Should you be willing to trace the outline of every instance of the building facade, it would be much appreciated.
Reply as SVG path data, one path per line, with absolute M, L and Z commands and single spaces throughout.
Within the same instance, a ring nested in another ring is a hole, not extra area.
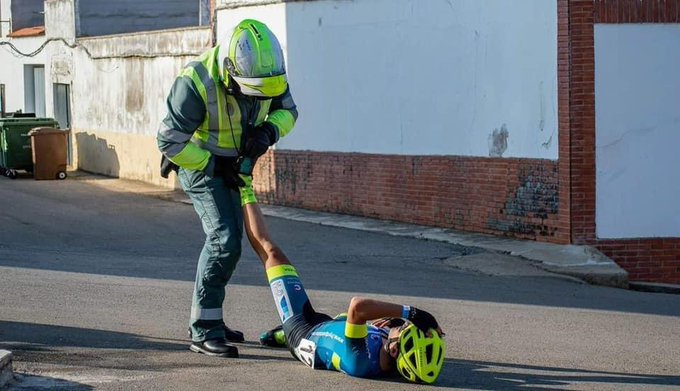
M 291 89 L 301 114 L 295 130 L 257 163 L 255 186 L 263 202 L 555 243 L 595 246 L 627 270 L 632 280 L 680 283 L 680 206 L 674 202 L 680 189 L 677 172 L 680 157 L 671 150 L 680 140 L 680 74 L 680 0 L 525 0 L 517 3 L 500 0 L 361 0 L 349 2 L 334 0 L 285 1 L 271 0 L 196 2 L 195 27 L 149 32 L 130 32 L 113 36 L 83 37 L 77 27 L 88 23 L 75 0 L 45 1 L 45 37 L 9 38 L 27 51 L 52 38 L 43 53 L 29 60 L 0 51 L 0 60 L 12 66 L 13 78 L 0 74 L 0 84 L 6 84 L 8 110 L 30 107 L 18 97 L 21 84 L 8 89 L 11 79 L 26 79 L 27 66 L 45 66 L 45 114 L 52 117 L 61 107 L 55 102 L 61 90 L 68 89 L 75 166 L 85 170 L 173 187 L 177 184 L 159 177 L 155 132 L 164 112 L 164 99 L 180 67 L 227 32 L 230 25 L 248 16 L 265 21 L 280 38 L 286 57 Z

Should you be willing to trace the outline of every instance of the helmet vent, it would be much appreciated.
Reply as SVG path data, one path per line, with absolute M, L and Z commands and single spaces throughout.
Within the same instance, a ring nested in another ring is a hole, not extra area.
M 414 345 L 413 338 L 410 338 L 405 341 L 404 348 L 405 351 L 408 352 L 412 349 Z
M 414 355 L 410 355 L 412 356 L 408 356 L 407 358 L 411 366 L 411 368 L 418 368 L 418 366 L 416 362 L 416 356 Z
M 410 377 L 406 370 L 407 369 L 403 367 L 399 367 L 399 370 L 403 377 L 408 378 Z
M 434 345 L 430 344 L 426 347 L 426 358 L 427 362 L 431 362 L 433 358 L 433 346 Z
M 255 34 L 258 40 L 262 40 L 262 37 L 260 33 L 257 29 L 255 25 L 254 24 L 250 24 L 250 26 Z

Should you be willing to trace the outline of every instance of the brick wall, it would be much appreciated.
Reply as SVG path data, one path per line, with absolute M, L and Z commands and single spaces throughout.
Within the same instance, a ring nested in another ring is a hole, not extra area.
M 568 1 L 558 1 L 557 7 L 558 17 L 558 38 L 558 67 L 557 71 L 558 81 L 558 138 L 559 142 L 558 149 L 559 182 L 560 186 L 559 191 L 560 200 L 559 211 L 560 232 L 564 233 L 565 241 L 571 244 L 571 169 L 570 165 L 571 145 L 570 87 L 571 54 L 570 49 L 569 14 Z
M 404 222 L 537 240 L 568 243 L 568 233 L 559 220 L 560 196 L 558 164 L 550 160 L 424 156 L 406 156 L 298 151 L 275 151 L 262 158 L 258 163 L 255 186 L 262 201 L 295 207 L 378 218 Z
M 622 267 L 629 272 L 629 278 L 633 280 L 662 282 L 680 284 L 680 238 L 647 238 L 645 239 L 615 240 L 599 240 L 596 245 L 602 252 L 613 259 Z
M 558 0 L 558 102 L 559 158 L 557 162 L 545 160 L 440 156 L 402 156 L 279 150 L 268 154 L 258 163 L 255 186 L 262 202 L 426 225 L 550 242 L 594 245 L 626 269 L 633 280 L 680 283 L 680 238 L 656 239 L 598 240 L 595 227 L 596 186 L 595 167 L 595 86 L 594 23 L 680 22 L 680 0 Z
M 680 23 L 680 1 L 676 0 L 647 0 L 643 1 L 637 0 L 594 0 L 594 17 L 595 23 Z
M 568 77 L 570 125 L 569 148 L 568 156 L 559 156 L 568 162 L 570 173 L 570 207 L 572 244 L 591 244 L 596 240 L 595 229 L 595 142 L 594 49 L 593 0 L 573 0 L 568 3 L 569 27 L 569 35 L 570 67 L 568 75 L 561 75 L 557 77 Z
M 569 170 L 571 239 L 574 244 L 587 244 L 594 245 L 628 271 L 630 280 L 680 283 L 680 238 L 654 238 L 599 240 L 595 233 L 595 150 L 594 23 L 680 23 L 680 0 L 656 0 L 650 1 L 628 0 L 558 0 L 560 32 L 569 31 L 569 39 L 558 37 L 560 96 L 560 113 L 569 112 L 568 125 L 565 118 L 560 117 L 560 171 Z M 563 90 L 563 85 L 569 85 L 568 93 Z M 568 151 L 563 151 L 563 145 L 569 145 Z M 564 71 L 566 61 L 569 71 Z M 567 100 L 569 108 L 563 107 Z

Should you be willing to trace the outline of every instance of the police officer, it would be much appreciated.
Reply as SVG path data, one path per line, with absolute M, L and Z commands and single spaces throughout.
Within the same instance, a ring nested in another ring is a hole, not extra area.
M 167 177 L 169 168 L 176 169 L 180 184 L 190 198 L 202 224 L 206 239 L 198 261 L 190 318 L 191 351 L 219 357 L 238 357 L 238 349 L 227 341 L 243 342 L 243 334 L 225 327 L 222 309 L 226 286 L 240 257 L 243 231 L 243 218 L 239 193 L 239 189 L 244 183 L 238 172 L 248 172 L 242 161 L 253 162 L 267 151 L 269 147 L 291 131 L 296 121 L 298 114 L 288 86 L 282 50 L 276 37 L 266 25 L 256 20 L 248 19 L 240 22 L 218 45 L 204 53 L 185 67 L 176 79 L 167 99 L 168 114 L 162 122 L 157 135 L 159 149 L 163 153 L 162 174 Z

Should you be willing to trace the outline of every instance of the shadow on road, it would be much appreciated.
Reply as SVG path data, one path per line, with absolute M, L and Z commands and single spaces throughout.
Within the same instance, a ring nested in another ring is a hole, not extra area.
M 187 349 L 186 342 L 166 339 L 161 340 L 128 333 L 71 327 L 0 320 L 0 347 L 10 350 L 17 349 L 27 351 L 37 351 L 59 347 L 81 347 L 105 349 L 121 349 L 178 351 Z
M 9 384 L 7 390 L 10 391 L 33 390 L 57 390 L 80 391 L 87 391 L 96 389 L 92 386 L 68 380 L 45 376 L 24 374 L 15 374 L 14 381 Z
M 63 362 L 64 348 L 80 348 L 77 354 L 68 355 L 66 360 L 73 364 L 102 368 L 114 368 L 124 364 L 125 359 L 117 360 L 123 357 L 156 355 L 160 352 L 177 353 L 186 353 L 189 358 L 178 362 L 155 363 L 150 360 L 144 364 L 137 364 L 138 368 L 146 366 L 154 370 L 165 370 L 176 368 L 219 366 L 223 365 L 221 360 L 208 360 L 208 362 L 190 362 L 206 357 L 188 351 L 189 341 L 165 338 L 161 339 L 129 333 L 83 328 L 0 320 L 0 348 L 12 351 L 17 361 L 43 363 L 53 361 L 57 363 Z M 287 355 L 268 354 L 282 349 L 265 348 L 254 342 L 244 342 L 236 345 L 249 348 L 239 356 L 244 360 L 266 360 L 289 361 L 294 359 Z
M 680 376 L 668 376 L 627 373 L 605 372 L 568 368 L 550 367 L 491 362 L 446 359 L 443 371 L 436 385 L 440 387 L 461 387 L 466 389 L 485 390 L 531 390 L 564 389 L 575 384 L 580 384 L 586 389 L 592 387 L 598 389 L 597 385 L 626 385 L 635 386 L 642 390 L 647 386 L 675 386 L 680 385 Z
M 221 360 L 204 360 L 203 356 L 187 352 L 187 341 L 167 339 L 155 339 L 129 333 L 8 321 L 0 321 L 0 342 L 0 348 L 12 350 L 18 362 L 28 363 L 33 362 L 75 365 L 110 370 L 129 369 L 129 362 L 135 362 L 135 370 L 166 371 L 179 368 L 202 368 L 224 366 Z M 680 376 L 670 376 L 585 370 L 579 369 L 479 361 L 447 359 L 440 377 L 435 386 L 481 390 L 530 390 L 563 389 L 577 385 L 597 388 L 597 384 L 604 385 L 627 385 L 643 388 L 647 386 L 680 386 Z M 17 390 L 24 386 L 54 384 L 69 389 L 87 390 L 89 386 L 73 383 L 61 379 L 22 375 L 16 384 Z M 241 356 L 246 360 L 260 360 L 295 361 L 291 356 L 271 354 L 277 350 L 249 346 L 255 350 Z M 171 353 L 186 352 L 180 359 L 159 358 L 159 351 Z M 397 376 L 382 380 L 387 383 L 405 383 L 403 379 Z M 64 347 L 80 349 L 64 355 Z
M 182 281 L 193 281 L 198 256 L 205 239 L 198 218 L 191 206 L 134 194 L 116 192 L 78 181 L 6 181 L 0 187 L 0 199 L 13 207 L 4 209 L 0 215 L 0 227 L 10 227 L 0 231 L 0 266 L 114 276 Z M 492 276 L 458 270 L 446 261 L 451 258 L 480 254 L 483 250 L 442 243 L 318 225 L 269 217 L 267 221 L 271 234 L 297 266 L 307 289 L 372 294 L 400 295 L 476 301 L 604 310 L 680 317 L 680 302 L 675 295 L 651 294 L 584 285 L 559 279 L 533 276 Z M 244 253 L 230 284 L 239 285 L 267 286 L 261 264 L 244 238 Z

